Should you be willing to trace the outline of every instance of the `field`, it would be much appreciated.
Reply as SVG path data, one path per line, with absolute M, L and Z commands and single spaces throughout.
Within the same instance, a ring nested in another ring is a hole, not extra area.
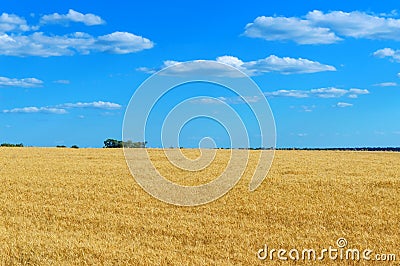
M 271 248 L 294 249 L 336 247 L 336 240 L 344 237 L 348 242 L 348 247 L 363 249 L 368 248 L 382 254 L 395 253 L 398 264 L 400 257 L 400 207 L 400 153 L 380 152 L 290 151 L 277 151 L 270 173 L 261 186 L 254 192 L 248 192 L 251 169 L 254 165 L 254 160 L 249 163 L 248 170 L 236 186 L 222 198 L 209 204 L 197 207 L 180 207 L 161 202 L 148 195 L 135 181 L 127 168 L 122 149 L 4 148 L 0 148 L 0 260 L 2 265 L 19 264 L 42 265 L 76 265 L 89 264 L 120 265 L 124 264 L 141 265 L 265 265 L 275 262 L 268 260 L 260 261 L 255 253 L 266 244 Z M 176 182 L 186 184 L 202 182 L 202 174 L 185 175 L 166 162 L 160 150 L 150 150 L 151 156 L 160 171 Z M 226 161 L 226 151 L 218 151 L 215 163 L 208 170 L 206 177 L 210 179 L 210 173 L 219 174 Z M 185 150 L 188 157 L 197 157 L 198 150 Z M 338 264 L 353 263 L 336 260 Z M 326 259 L 322 264 L 335 263 Z M 253 158 L 258 151 L 252 151 Z

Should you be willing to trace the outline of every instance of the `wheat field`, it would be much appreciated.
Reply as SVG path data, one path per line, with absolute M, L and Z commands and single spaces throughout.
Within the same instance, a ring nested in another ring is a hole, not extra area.
M 378 152 L 298 151 L 277 151 L 269 175 L 255 192 L 249 193 L 248 186 L 257 151 L 252 151 L 248 168 L 238 184 L 226 195 L 214 202 L 196 207 L 180 207 L 164 203 L 150 196 L 135 181 L 127 168 L 122 149 L 5 148 L 0 148 L 0 260 L 2 265 L 127 265 L 264 265 L 278 261 L 260 261 L 257 257 L 257 251 L 265 245 L 279 249 L 325 248 L 334 246 L 338 238 L 345 238 L 351 247 L 369 248 L 375 252 L 397 254 L 397 264 L 400 259 L 400 207 L 400 153 Z M 227 151 L 218 151 L 214 162 L 207 171 L 207 175 L 197 174 L 187 175 L 167 163 L 161 150 L 149 150 L 151 158 L 160 171 L 175 182 L 187 184 L 206 182 L 202 178 L 218 175 L 226 162 Z M 184 150 L 186 156 L 196 158 L 199 150 Z M 346 263 L 326 261 L 321 264 Z

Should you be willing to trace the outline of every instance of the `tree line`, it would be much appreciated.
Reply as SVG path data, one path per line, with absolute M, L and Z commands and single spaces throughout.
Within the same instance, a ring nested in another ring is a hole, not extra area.
M 17 144 L 7 143 L 4 143 L 0 144 L 1 147 L 23 147 L 25 146 L 21 143 Z
M 347 147 L 349 148 L 276 148 L 276 150 L 302 150 L 309 151 L 307 150 L 314 151 L 385 151 L 400 152 L 400 147 L 357 147 L 351 148 Z
M 293 150 L 316 151 L 385 151 L 400 152 L 400 147 L 357 147 L 349 148 L 351 147 L 345 148 L 299 148 L 295 147 L 283 148 L 271 148 L 260 147 L 256 148 L 238 148 L 245 150 Z M 125 141 L 109 138 L 104 141 L 104 148 L 146 148 L 147 141 L 141 142 L 134 142 L 130 140 L 123 142 Z M 0 147 L 24 147 L 23 143 L 19 143 L 15 144 L 11 143 L 1 143 Z M 56 148 L 67 148 L 67 146 L 63 145 L 57 145 Z M 74 149 L 80 148 L 76 145 L 72 145 L 71 148 L 76 148 Z M 224 148 L 220 147 L 215 149 L 231 149 L 229 148 Z M 182 149 L 183 147 L 179 147 Z
M 110 139 L 105 140 L 104 143 L 104 148 L 124 148 L 122 147 L 129 148 L 146 148 L 147 142 L 148 141 L 140 142 L 134 142 L 130 140 L 129 140 L 125 142 L 120 140 L 112 139 L 108 138 Z

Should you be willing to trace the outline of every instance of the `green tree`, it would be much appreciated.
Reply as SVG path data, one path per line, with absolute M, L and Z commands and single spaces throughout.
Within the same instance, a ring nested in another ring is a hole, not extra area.
M 124 147 L 129 148 L 145 148 L 147 144 L 147 141 L 143 142 L 132 142 L 131 140 L 127 140 L 129 141 L 124 142 Z
M 104 147 L 107 148 L 122 148 L 123 146 L 123 145 L 122 141 L 121 141 L 114 139 L 110 139 L 110 138 L 104 141 Z
M 128 140 L 125 142 L 119 140 L 108 138 L 108 139 L 104 141 L 104 148 L 123 148 L 121 147 L 130 148 L 145 148 L 147 144 L 147 141 L 141 142 L 133 142 L 132 140 Z

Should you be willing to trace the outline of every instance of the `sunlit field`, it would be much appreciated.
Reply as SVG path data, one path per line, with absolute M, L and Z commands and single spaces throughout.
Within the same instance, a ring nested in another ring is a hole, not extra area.
M 376 253 L 397 253 L 397 264 L 400 259 L 400 207 L 400 153 L 382 152 L 291 151 L 277 151 L 269 175 L 255 192 L 249 193 L 248 187 L 258 151 L 253 151 L 245 174 L 236 186 L 226 195 L 214 202 L 198 207 L 182 207 L 166 204 L 150 196 L 135 181 L 128 170 L 122 149 L 19 148 L 0 148 L 0 264 L 67 265 L 99 264 L 114 265 L 128 264 L 137 265 L 167 264 L 186 265 L 263 265 L 274 263 L 269 260 L 260 261 L 257 257 L 257 251 L 267 245 L 274 249 L 311 248 L 320 249 L 335 246 L 337 238 L 346 238 L 348 246 L 361 249 L 369 248 Z M 151 157 L 159 171 L 175 182 L 185 184 L 197 184 L 202 181 L 206 182 L 223 171 L 229 151 L 219 150 L 212 165 L 201 172 L 189 175 L 175 168 L 167 162 L 161 150 L 149 150 Z M 196 158 L 199 150 L 184 150 L 188 157 Z M 326 259 L 320 264 L 335 263 Z M 336 261 L 340 265 L 348 262 Z

